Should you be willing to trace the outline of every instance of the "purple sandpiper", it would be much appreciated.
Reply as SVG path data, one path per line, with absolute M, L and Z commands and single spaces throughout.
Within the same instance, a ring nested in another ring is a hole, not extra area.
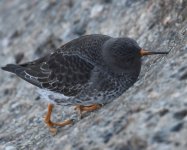
M 60 123 L 51 122 L 51 116 L 53 105 L 56 104 L 65 106 L 70 105 L 76 106 L 76 108 L 80 114 L 84 111 L 91 111 L 99 108 L 103 105 L 112 101 L 123 93 L 131 86 L 135 83 L 139 75 L 141 67 L 141 57 L 146 55 L 159 54 L 168 54 L 168 52 L 153 52 L 145 50 L 139 46 L 135 40 L 126 37 L 120 38 L 114 38 L 104 35 L 97 34 L 93 35 L 87 35 L 73 40 L 50 53 L 34 61 L 21 64 L 9 64 L 1 69 L 17 74 L 16 75 L 39 88 L 41 95 L 50 101 L 48 108 L 48 112 L 45 118 L 45 123 L 50 127 L 51 131 L 56 131 L 54 126 L 64 126 L 73 123 L 71 119 L 65 121 Z

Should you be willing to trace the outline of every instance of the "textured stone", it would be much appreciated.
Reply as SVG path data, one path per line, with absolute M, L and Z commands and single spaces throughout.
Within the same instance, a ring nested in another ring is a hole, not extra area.
M 187 4 L 185 0 L 148 0 L 128 0 L 108 1 L 104 0 L 94 1 L 71 0 L 71 2 L 64 1 L 28 1 L 16 0 L 12 1 L 0 0 L 0 55 L 1 67 L 8 63 L 15 63 L 15 56 L 20 53 L 25 54 L 21 62 L 29 61 L 41 56 L 54 48 L 58 47 L 62 44 L 82 34 L 89 34 L 98 33 L 105 34 L 117 37 L 128 36 L 137 40 L 140 45 L 146 49 L 164 51 L 170 50 L 170 54 L 163 56 L 152 56 L 148 58 L 143 58 L 143 67 L 138 81 L 126 92 L 120 97 L 111 103 L 94 112 L 84 114 L 83 119 L 76 121 L 74 125 L 69 126 L 62 128 L 58 128 L 58 134 L 54 137 L 50 135 L 48 129 L 43 122 L 43 117 L 47 110 L 47 103 L 37 96 L 37 88 L 21 80 L 14 75 L 1 71 L 0 76 L 0 81 L 1 85 L 0 90 L 0 149 L 12 148 L 12 146 L 16 149 L 71 149 L 75 150 L 80 149 L 91 149 L 96 150 L 105 149 L 118 150 L 122 149 L 173 150 L 177 149 L 186 150 L 187 144 L 187 80 L 186 76 L 187 52 Z M 63 107 L 57 106 L 54 111 L 53 116 L 53 120 L 60 121 L 76 115 L 73 107 Z M 74 33 L 74 27 L 77 27 L 78 34 Z

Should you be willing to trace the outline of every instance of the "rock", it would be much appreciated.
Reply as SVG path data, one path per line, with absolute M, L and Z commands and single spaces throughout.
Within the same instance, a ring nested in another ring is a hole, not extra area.
M 21 52 L 15 55 L 15 60 L 16 64 L 20 63 L 24 56 L 24 53 Z
M 71 118 L 75 120 L 74 124 L 70 126 L 59 128 L 56 136 L 52 136 L 43 121 L 43 117 L 46 113 L 47 109 L 47 102 L 39 97 L 37 93 L 37 88 L 13 75 L 7 72 L 1 71 L 0 76 L 0 99 L 0 149 L 67 149 L 75 150 L 80 149 L 103 150 L 101 149 L 120 150 L 145 150 L 143 149 L 152 150 L 174 149 L 186 150 L 187 144 L 187 77 L 186 73 L 187 55 L 187 17 L 186 0 L 148 0 L 110 0 L 88 1 L 77 0 L 65 1 L 56 0 L 40 1 L 27 1 L 23 2 L 19 0 L 12 1 L 0 0 L 0 56 L 1 66 L 10 63 L 23 63 L 42 56 L 54 49 L 71 40 L 85 34 L 104 34 L 116 37 L 120 37 L 127 36 L 135 39 L 143 48 L 155 51 L 171 51 L 168 55 L 160 55 L 147 57 L 143 58 L 142 69 L 138 80 L 133 86 L 117 99 L 98 110 L 91 113 L 85 113 L 80 121 L 73 107 L 66 107 L 56 106 L 52 115 L 52 119 L 56 121 L 62 121 L 66 119 Z
M 182 122 L 180 122 L 178 123 L 171 128 L 171 131 L 174 132 L 179 132 L 183 127 L 184 123 Z
M 159 114 L 161 117 L 167 114 L 169 111 L 169 110 L 165 108 L 161 110 L 160 109 Z
M 154 141 L 152 142 L 164 143 L 168 144 L 169 143 L 168 138 L 169 134 L 168 136 L 169 133 L 166 131 L 162 131 L 164 130 L 156 132 L 152 139 Z
M 174 113 L 173 117 L 179 120 L 181 120 L 185 117 L 187 116 L 187 109 L 183 110 L 182 110 Z
M 51 35 L 47 37 L 45 41 L 40 44 L 35 51 L 34 55 L 35 54 L 38 58 L 39 57 L 43 56 L 50 51 L 54 50 L 54 49 L 58 48 L 59 44 L 60 43 L 62 42 L 60 38 L 55 37 L 54 35 Z
M 100 17 L 98 16 L 102 14 L 101 13 L 103 10 L 103 6 L 101 5 L 96 5 L 92 8 L 90 17 L 93 18 Z
M 73 30 L 73 34 L 74 33 L 80 36 L 84 34 L 86 31 L 87 21 L 82 21 L 78 22 L 75 26 Z
M 15 150 L 17 149 L 13 146 L 9 146 L 5 147 L 5 150 Z

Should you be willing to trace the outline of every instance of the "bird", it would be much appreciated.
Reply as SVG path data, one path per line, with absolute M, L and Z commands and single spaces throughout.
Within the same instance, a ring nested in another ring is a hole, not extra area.
M 150 51 L 146 50 L 140 47 L 134 39 L 127 37 L 123 37 L 115 38 L 107 35 L 95 34 L 82 36 L 67 43 L 49 53 L 44 56 L 33 61 L 20 64 L 9 64 L 1 68 L 4 70 L 15 74 L 24 80 L 38 87 L 40 95 L 48 101 L 48 111 L 45 117 L 44 121 L 52 132 L 56 133 L 56 126 L 60 126 L 62 127 L 73 123 L 73 119 L 68 119 L 62 122 L 54 122 L 51 120 L 51 116 L 54 105 L 69 106 L 74 106 L 80 115 L 84 112 L 92 111 L 100 108 L 104 105 L 112 101 L 121 95 L 137 81 L 141 68 L 141 57 L 156 54 L 167 54 L 170 52 Z

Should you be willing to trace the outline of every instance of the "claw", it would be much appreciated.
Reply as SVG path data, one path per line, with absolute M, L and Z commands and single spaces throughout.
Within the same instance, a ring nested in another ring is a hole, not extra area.
M 57 131 L 56 127 L 55 129 L 54 126 L 58 126 L 62 127 L 73 123 L 73 120 L 69 119 L 62 122 L 52 122 L 51 119 L 51 115 L 53 107 L 54 107 L 53 104 L 49 104 L 48 106 L 48 110 L 47 114 L 44 119 L 44 121 L 47 125 L 48 126 L 50 131 L 52 134 L 52 135 L 56 135 Z
M 88 112 L 96 110 L 101 108 L 103 106 L 100 104 L 92 104 L 94 105 L 86 106 L 80 105 L 76 105 L 74 109 L 75 110 L 77 111 L 80 119 L 82 118 L 83 111 L 84 112 Z

